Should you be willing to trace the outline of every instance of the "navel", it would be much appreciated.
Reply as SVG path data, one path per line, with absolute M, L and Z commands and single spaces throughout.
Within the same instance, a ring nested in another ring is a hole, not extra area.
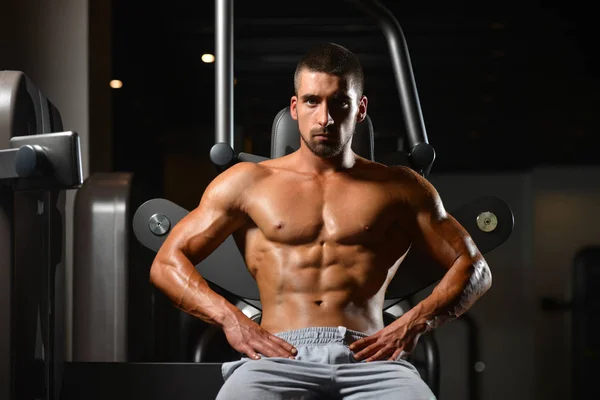
M 275 228 L 278 229 L 282 229 L 283 225 L 284 224 L 280 221 L 279 221 L 275 223 Z
M 365 225 L 364 227 L 364 231 L 370 231 L 371 228 L 369 227 L 371 226 Z
M 315 301 L 314 300 L 315 305 L 320 306 L 323 304 L 323 301 L 319 300 Z

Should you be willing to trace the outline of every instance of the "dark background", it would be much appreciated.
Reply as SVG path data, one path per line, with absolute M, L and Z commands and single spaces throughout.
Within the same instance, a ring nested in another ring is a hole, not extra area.
M 580 2 L 490 2 L 474 5 L 453 2 L 449 7 L 435 2 L 382 1 L 398 19 L 407 40 L 429 140 L 438 154 L 432 172 L 484 172 L 528 169 L 542 164 L 569 165 L 596 164 L 598 143 L 596 111 L 599 81 L 594 14 Z M 214 53 L 214 1 L 172 0 L 155 7 L 139 1 L 113 2 L 113 77 L 124 81 L 124 88 L 113 91 L 114 168 L 150 175 L 166 174 L 166 180 L 182 168 L 207 167 L 208 152 L 215 139 L 214 65 L 201 62 L 202 53 Z M 236 150 L 269 157 L 270 130 L 274 114 L 288 104 L 293 91 L 292 74 L 301 55 L 316 44 L 329 40 L 346 46 L 360 57 L 366 74 L 365 93 L 370 100 L 368 109 L 376 131 L 376 154 L 395 149 L 398 138 L 404 137 L 404 125 L 386 42 L 377 24 L 351 4 L 341 0 L 291 3 L 234 1 L 234 72 L 236 83 L 234 93 L 234 122 L 238 140 Z

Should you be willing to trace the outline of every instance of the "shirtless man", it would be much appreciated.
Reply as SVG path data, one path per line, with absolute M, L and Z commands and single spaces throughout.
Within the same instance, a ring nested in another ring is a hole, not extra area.
M 301 130 L 301 148 L 290 155 L 259 163 L 238 163 L 216 177 L 207 188 L 197 208 L 176 225 L 157 254 L 151 269 L 151 280 L 183 311 L 222 328 L 230 345 L 246 357 L 223 365 L 225 382 L 217 399 L 311 399 L 326 396 L 348 399 L 430 399 L 435 398 L 414 367 L 401 357 L 413 350 L 420 335 L 464 313 L 491 285 L 491 272 L 469 234 L 445 210 L 437 192 L 428 181 L 407 167 L 388 167 L 357 156 L 350 147 L 356 123 L 366 118 L 368 100 L 363 94 L 363 75 L 359 61 L 348 49 L 328 43 L 311 51 L 298 64 L 294 79 L 296 94 L 291 97 L 290 112 Z M 210 289 L 195 267 L 232 233 L 259 288 L 262 310 L 260 325 L 249 319 L 235 306 Z M 411 246 L 430 252 L 448 271 L 430 295 L 388 326 L 384 325 L 382 311 L 386 289 Z

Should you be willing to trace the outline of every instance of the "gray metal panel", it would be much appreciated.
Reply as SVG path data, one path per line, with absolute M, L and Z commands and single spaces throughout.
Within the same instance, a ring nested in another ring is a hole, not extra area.
M 86 180 L 78 192 L 75 201 L 73 277 L 73 361 L 109 361 L 118 362 L 127 361 L 128 283 L 128 231 L 130 190 L 133 176 L 129 173 L 94 174 Z
M 4 191 L 0 189 L 0 399 L 11 399 L 12 372 L 11 369 L 11 305 L 12 289 L 11 280 L 12 276 L 13 254 L 12 218 L 13 212 L 13 194 L 12 190 Z

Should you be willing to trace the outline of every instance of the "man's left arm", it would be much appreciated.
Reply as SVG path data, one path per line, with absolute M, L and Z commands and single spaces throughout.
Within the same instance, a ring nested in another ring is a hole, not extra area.
M 468 233 L 451 215 L 447 213 L 435 188 L 425 179 L 415 174 L 413 182 L 418 186 L 414 191 L 415 196 L 409 202 L 414 216 L 408 227 L 413 243 L 419 250 L 427 252 L 444 267 L 448 269 L 444 276 L 429 296 L 419 303 L 408 312 L 406 317 L 416 324 L 426 324 L 429 329 L 434 328 L 445 322 L 456 318 L 463 314 L 491 287 L 492 278 L 489 266 Z
M 428 181 L 415 173 L 407 171 L 410 190 L 406 203 L 409 208 L 408 215 L 412 215 L 406 222 L 406 228 L 412 240 L 412 246 L 415 250 L 427 252 L 447 270 L 444 276 L 429 296 L 421 301 L 391 324 L 375 334 L 354 343 L 349 349 L 359 351 L 355 355 L 356 359 L 371 361 L 385 359 L 392 360 L 405 353 L 409 353 L 414 349 L 420 335 L 439 326 L 444 322 L 457 318 L 465 312 L 491 287 L 492 279 L 488 265 L 467 231 L 450 215 L 446 212 L 438 193 Z

